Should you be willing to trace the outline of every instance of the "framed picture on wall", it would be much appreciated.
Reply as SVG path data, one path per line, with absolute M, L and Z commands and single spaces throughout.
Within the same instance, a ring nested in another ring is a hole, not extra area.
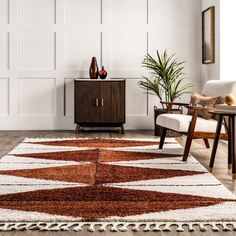
M 215 63 L 215 8 L 213 5 L 202 12 L 202 63 L 205 64 L 211 64 Z

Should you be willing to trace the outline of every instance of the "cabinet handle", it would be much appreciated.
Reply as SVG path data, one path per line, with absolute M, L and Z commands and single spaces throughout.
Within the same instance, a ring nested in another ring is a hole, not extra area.
M 96 98 L 96 107 L 100 106 L 99 105 L 99 100 L 100 99 Z
M 102 97 L 101 102 L 101 106 L 103 107 L 104 106 L 104 102 Z

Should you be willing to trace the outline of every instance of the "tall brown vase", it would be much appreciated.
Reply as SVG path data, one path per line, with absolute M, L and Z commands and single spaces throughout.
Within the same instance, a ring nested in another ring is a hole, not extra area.
M 91 79 L 98 79 L 99 69 L 97 63 L 96 57 L 92 57 L 92 59 L 89 72 L 90 78 Z

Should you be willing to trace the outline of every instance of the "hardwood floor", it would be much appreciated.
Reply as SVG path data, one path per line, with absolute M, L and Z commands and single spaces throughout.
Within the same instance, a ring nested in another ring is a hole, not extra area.
M 6 154 L 10 151 L 27 137 L 35 138 L 42 137 L 52 138 L 75 137 L 121 137 L 132 138 L 136 137 L 140 138 L 144 137 L 149 138 L 155 138 L 152 131 L 129 131 L 124 135 L 114 132 L 83 132 L 79 134 L 75 134 L 74 131 L 0 131 L 0 158 Z M 186 230 L 185 232 L 174 232 L 176 231 L 168 232 L 142 232 L 142 229 L 138 232 L 133 232 L 130 230 L 124 233 L 111 233 L 110 231 L 102 232 L 90 233 L 85 230 L 81 232 L 36 232 L 25 231 L 1 232 L 0 236 L 4 235 L 7 236 L 32 236 L 72 236 L 76 235 L 85 236 L 91 235 L 96 236 L 106 236 L 110 235 L 115 236 L 138 236 L 142 235 L 149 236 L 191 236 L 231 236 L 236 235 L 236 232 L 213 232 L 210 230 L 206 232 L 201 232 L 197 230 L 191 233 Z M 236 182 L 233 182 L 227 168 L 227 144 L 223 143 L 220 143 L 217 153 L 215 165 L 213 172 L 213 175 L 223 183 L 228 189 L 236 194 Z M 196 157 L 205 167 L 208 167 L 210 157 L 211 149 L 206 149 L 203 140 L 194 141 L 191 150 L 192 155 Z M 184 137 L 180 137 L 176 140 L 182 145 L 184 145 L 185 139 Z M 210 141 L 211 147 L 212 145 L 212 141 Z

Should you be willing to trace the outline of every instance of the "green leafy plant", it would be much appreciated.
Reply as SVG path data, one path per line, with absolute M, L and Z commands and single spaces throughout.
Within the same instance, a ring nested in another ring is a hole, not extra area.
M 185 61 L 179 61 L 175 54 L 168 56 L 166 49 L 163 54 L 160 55 L 157 49 L 156 54 L 157 58 L 152 57 L 149 53 L 144 58 L 143 63 L 142 61 L 142 66 L 150 70 L 150 79 L 146 77 L 143 77 L 145 80 L 137 82 L 142 89 L 148 90 L 149 94 L 155 95 L 162 101 L 169 102 L 173 102 L 183 94 L 188 89 L 192 87 L 190 83 L 183 85 L 184 65 Z M 165 109 L 167 107 L 164 105 L 161 106 Z

